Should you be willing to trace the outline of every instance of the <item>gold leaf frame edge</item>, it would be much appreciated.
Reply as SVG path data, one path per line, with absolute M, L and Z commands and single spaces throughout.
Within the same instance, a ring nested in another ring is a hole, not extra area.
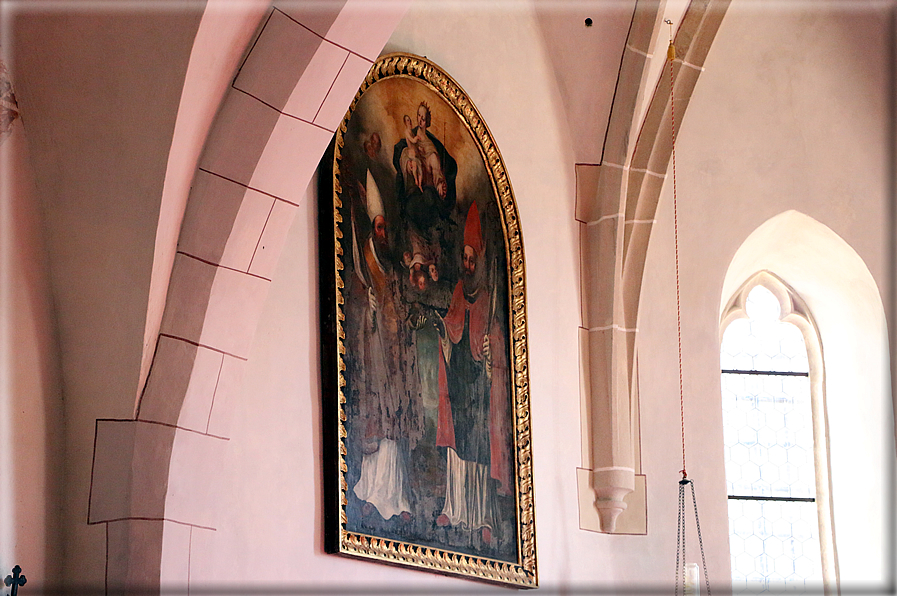
M 333 211 L 334 221 L 337 354 L 339 503 L 339 553 L 347 555 L 420 568 L 437 572 L 530 588 L 538 587 L 535 537 L 534 494 L 528 368 L 528 356 L 523 245 L 516 205 L 503 161 L 484 120 L 459 84 L 439 67 L 425 58 L 409 54 L 395 53 L 383 56 L 373 64 L 336 131 L 333 156 Z M 519 562 L 513 563 L 353 532 L 346 530 L 347 482 L 345 410 L 345 347 L 343 282 L 341 276 L 343 268 L 340 224 L 342 220 L 339 210 L 342 206 L 339 164 L 348 122 L 362 96 L 373 83 L 392 77 L 411 78 L 425 85 L 442 97 L 464 124 L 475 141 L 486 166 L 500 207 L 509 277 L 509 327 L 512 347 L 514 424 L 516 475 L 517 523 Z

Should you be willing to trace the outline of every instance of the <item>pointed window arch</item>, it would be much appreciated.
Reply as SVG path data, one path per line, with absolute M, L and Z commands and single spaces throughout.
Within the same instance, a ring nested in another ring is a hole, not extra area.
M 727 488 L 729 503 L 730 543 L 734 592 L 760 593 L 784 588 L 791 594 L 817 590 L 824 584 L 827 594 L 836 591 L 824 393 L 824 377 L 819 336 L 812 318 L 803 301 L 784 282 L 769 272 L 761 272 L 743 285 L 730 302 L 721 327 L 721 377 Z

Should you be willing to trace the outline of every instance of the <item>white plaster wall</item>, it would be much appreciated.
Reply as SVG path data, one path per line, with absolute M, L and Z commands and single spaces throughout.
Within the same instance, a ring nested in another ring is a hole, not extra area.
M 60 581 L 62 545 L 59 514 L 62 470 L 62 402 L 56 329 L 49 287 L 41 214 L 28 157 L 28 148 L 22 121 L 14 122 L 12 133 L 0 144 L 0 455 L 0 570 L 5 578 L 16 563 L 22 567 L 31 588 Z
M 880 583 L 892 564 L 885 561 L 888 465 L 894 461 L 894 447 L 881 421 L 893 420 L 884 361 L 886 352 L 881 304 L 868 306 L 869 285 L 873 297 L 887 304 L 888 172 L 887 153 L 887 19 L 870 4 L 751 3 L 735 1 L 726 14 L 684 118 L 676 147 L 688 473 L 699 481 L 709 525 L 726 523 L 719 379 L 719 312 L 752 268 L 792 263 L 781 276 L 805 296 L 821 330 L 829 390 L 857 403 L 829 405 L 829 416 L 837 418 L 831 430 L 836 535 L 844 587 L 855 588 L 862 582 Z M 651 483 L 651 462 L 676 445 L 667 434 L 678 435 L 677 428 L 661 433 L 665 416 L 679 421 L 669 402 L 678 402 L 671 185 L 665 186 L 649 251 L 639 324 L 643 454 Z M 792 208 L 831 228 L 855 252 L 853 270 L 868 269 L 863 275 L 838 276 L 840 255 L 807 244 L 806 236 L 773 231 L 773 253 L 746 266 L 742 258 L 732 282 L 724 289 L 723 281 L 736 252 L 751 233 L 770 218 Z M 855 310 L 840 316 L 865 318 L 853 327 L 863 344 L 847 343 L 832 303 L 852 297 Z M 854 375 L 846 379 L 831 358 L 852 359 Z M 844 419 L 862 411 L 865 418 L 853 424 L 851 438 L 844 434 Z M 659 511 L 649 495 L 649 524 L 667 512 Z M 825 276 L 845 291 L 826 296 Z

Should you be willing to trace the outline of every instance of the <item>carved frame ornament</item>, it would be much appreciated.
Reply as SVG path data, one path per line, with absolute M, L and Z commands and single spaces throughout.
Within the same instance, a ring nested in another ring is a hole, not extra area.
M 331 553 L 520 587 L 537 588 L 524 254 L 517 208 L 502 158 L 487 126 L 469 97 L 453 78 L 425 57 L 392 53 L 379 59 L 371 68 L 340 125 L 319 171 L 319 247 L 321 263 L 321 321 L 325 510 L 325 549 Z M 455 352 L 470 354 L 474 370 L 490 371 L 486 376 L 459 372 Z M 465 454 L 467 436 L 485 436 L 486 454 Z M 476 268 L 468 270 L 464 251 L 479 242 Z M 455 324 L 463 339 L 452 336 L 452 316 L 462 306 Z M 385 217 L 388 239 L 376 244 Z M 453 430 L 446 446 L 446 419 Z M 393 475 L 384 483 L 382 469 Z

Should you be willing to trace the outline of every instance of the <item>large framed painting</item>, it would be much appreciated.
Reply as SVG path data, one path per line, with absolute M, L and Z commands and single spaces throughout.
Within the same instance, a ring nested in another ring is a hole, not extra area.
M 459 85 L 432 62 L 418 56 L 391 54 L 375 63 L 347 112 L 321 169 L 319 230 L 320 234 L 325 466 L 326 547 L 329 552 L 524 587 L 537 587 L 527 353 L 524 259 L 517 209 L 501 156 L 482 117 Z

